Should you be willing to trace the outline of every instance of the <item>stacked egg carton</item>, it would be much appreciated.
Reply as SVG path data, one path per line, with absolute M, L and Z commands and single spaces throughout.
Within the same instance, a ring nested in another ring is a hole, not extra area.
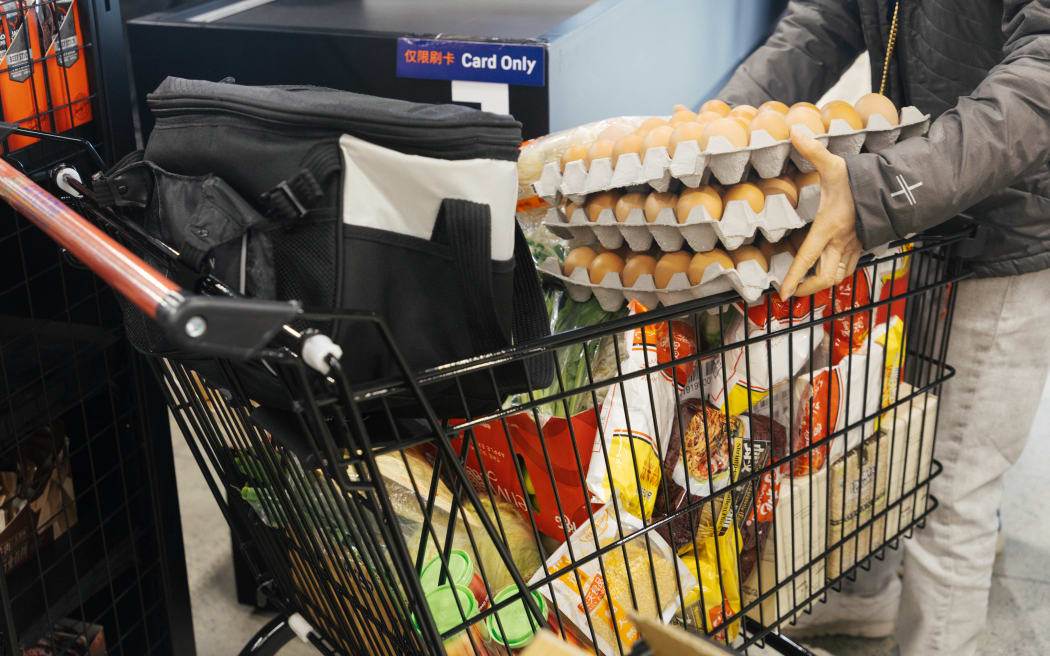
M 776 177 L 783 172 L 789 159 L 802 172 L 814 171 L 812 165 L 794 148 L 789 139 L 775 140 L 766 130 L 755 130 L 751 135 L 749 147 L 734 147 L 726 137 L 712 136 L 703 152 L 697 141 L 684 141 L 676 146 L 673 158 L 666 147 L 649 148 L 641 158 L 637 153 L 625 153 L 619 156 L 614 166 L 611 157 L 595 159 L 587 166 L 583 160 L 569 161 L 562 172 L 560 162 L 547 162 L 534 188 L 536 194 L 549 202 L 563 198 L 580 205 L 587 195 L 609 189 L 641 187 L 647 186 L 659 191 L 667 191 L 673 179 L 678 179 L 686 186 L 694 188 L 707 183 L 712 176 L 725 186 L 741 182 L 751 168 L 759 178 Z M 878 152 L 905 138 L 925 134 L 931 118 L 912 106 L 901 109 L 899 125 L 893 126 L 881 115 L 873 115 L 865 128 L 855 130 L 843 119 L 833 119 L 826 134 L 816 135 L 805 125 L 799 127 L 829 148 L 832 153 L 842 156 L 856 154 L 865 149 L 870 152 Z
M 812 222 L 819 207 L 819 182 L 799 187 L 797 207 L 782 194 L 767 196 L 761 211 L 755 212 L 746 201 L 735 200 L 726 203 L 722 216 L 716 220 L 704 207 L 694 207 L 686 217 L 677 217 L 673 209 L 665 208 L 650 222 L 637 207 L 618 220 L 610 208 L 601 210 L 596 217 L 589 217 L 581 207 L 589 195 L 610 190 L 666 192 L 673 187 L 697 188 L 715 180 L 727 186 L 739 183 L 752 171 L 757 178 L 772 178 L 784 173 L 790 160 L 801 173 L 813 172 L 813 167 L 793 146 L 790 139 L 777 140 L 766 130 L 753 130 L 747 147 L 736 147 L 724 136 L 712 135 L 703 150 L 697 140 L 680 141 L 671 150 L 662 146 L 647 149 L 643 157 L 634 152 L 622 152 L 616 157 L 593 157 L 588 167 L 583 160 L 556 162 L 547 163 L 533 189 L 552 206 L 543 223 L 552 233 L 577 245 L 598 244 L 605 249 L 623 249 L 638 252 L 657 246 L 663 252 L 675 252 L 686 244 L 698 254 L 713 252 L 719 242 L 731 252 L 754 243 L 759 234 L 766 245 L 779 242 L 785 235 Z M 795 251 L 786 246 L 767 259 L 765 269 L 753 258 L 728 267 L 713 261 L 693 283 L 684 272 L 673 275 L 664 288 L 657 288 L 651 275 L 641 275 L 628 287 L 618 274 L 610 271 L 597 283 L 582 268 L 565 275 L 559 262 L 550 259 L 540 264 L 541 272 L 563 281 L 574 300 L 585 300 L 594 294 L 604 309 L 614 310 L 633 297 L 652 307 L 655 302 L 670 304 L 735 290 L 749 303 L 757 301 L 768 287 L 778 288 L 790 265 Z M 838 155 L 857 154 L 863 149 L 876 153 L 905 138 L 924 134 L 929 125 L 929 116 L 910 106 L 901 109 L 898 125 L 892 125 L 882 114 L 872 114 L 863 129 L 854 129 L 845 119 L 831 119 L 824 134 L 817 135 L 804 124 L 799 127 Z

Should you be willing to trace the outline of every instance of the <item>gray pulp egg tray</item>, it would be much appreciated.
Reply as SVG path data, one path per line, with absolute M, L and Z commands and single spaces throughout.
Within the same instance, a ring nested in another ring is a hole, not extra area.
M 705 270 L 699 284 L 692 286 L 685 272 L 676 273 L 663 289 L 656 288 L 653 276 L 649 274 L 640 275 L 633 287 L 625 287 L 619 273 L 609 272 L 599 284 L 590 282 L 589 272 L 580 266 L 569 276 L 564 275 L 560 262 L 555 258 L 547 258 L 538 267 L 543 274 L 562 281 L 572 299 L 578 302 L 587 301 L 593 294 L 603 309 L 610 312 L 618 309 L 633 297 L 651 309 L 658 304 L 671 305 L 735 290 L 749 304 L 757 302 L 771 285 L 777 290 L 788 271 L 793 259 L 789 252 L 775 254 L 769 263 L 769 271 L 764 271 L 758 263 L 752 260 L 742 262 L 734 268 L 725 268 L 718 262 L 711 263 Z
M 611 157 L 592 160 L 589 170 L 582 159 L 569 162 L 562 173 L 559 162 L 551 162 L 545 165 L 539 180 L 534 183 L 535 193 L 553 205 L 564 197 L 580 205 L 588 194 L 611 189 L 650 187 L 658 191 L 667 191 L 673 179 L 681 180 L 686 186 L 694 188 L 706 183 L 713 176 L 722 185 L 733 185 L 744 179 L 750 166 L 761 179 L 780 176 L 789 158 L 801 172 L 813 172 L 813 166 L 795 150 L 789 140 L 776 141 L 767 131 L 757 130 L 752 133 L 750 145 L 742 148 L 734 147 L 726 138 L 719 136 L 710 138 L 707 150 L 701 151 L 697 141 L 684 141 L 677 145 L 673 158 L 665 147 L 650 148 L 642 158 L 633 152 L 620 155 L 614 168 Z M 899 125 L 893 127 L 882 115 L 873 115 L 865 129 L 853 130 L 845 120 L 832 120 L 828 133 L 814 137 L 826 145 L 832 153 L 843 156 L 856 154 L 865 149 L 870 152 L 880 152 L 902 139 L 923 134 L 929 129 L 930 116 L 910 106 L 901 109 Z
M 556 236 L 578 245 L 598 243 L 608 249 L 616 249 L 626 244 L 631 251 L 648 251 L 655 242 L 661 251 L 680 251 L 686 242 L 694 252 L 710 251 L 720 242 L 728 251 L 752 243 L 758 231 L 771 243 L 779 242 L 789 231 L 806 226 L 815 218 L 820 203 L 820 186 L 813 183 L 800 189 L 797 209 L 792 207 L 784 193 L 767 196 L 761 212 L 755 213 L 747 201 L 735 200 L 727 203 L 721 219 L 713 219 L 705 207 L 695 207 L 681 223 L 673 208 L 663 208 L 653 223 L 646 222 L 643 210 L 635 207 L 621 223 L 609 209 L 602 210 L 594 222 L 589 221 L 584 209 L 579 207 L 567 218 L 558 207 L 549 209 L 543 225 Z

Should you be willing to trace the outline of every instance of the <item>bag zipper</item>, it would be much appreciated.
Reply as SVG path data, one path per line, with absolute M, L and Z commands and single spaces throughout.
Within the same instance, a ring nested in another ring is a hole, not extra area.
M 271 107 L 263 107 L 235 100 L 190 99 L 183 97 L 176 99 L 160 99 L 153 97 L 149 102 L 153 114 L 158 118 L 201 113 L 228 115 L 306 130 L 329 129 L 345 132 L 380 145 L 404 146 L 417 148 L 421 145 L 446 151 L 451 147 L 460 147 L 468 151 L 475 146 L 487 146 L 512 148 L 516 154 L 520 144 L 517 132 L 508 121 L 502 125 L 494 125 L 492 121 L 465 123 L 447 126 L 436 124 L 422 126 L 404 121 L 379 121 L 360 118 L 337 117 L 330 114 L 295 114 Z M 461 133 L 456 135 L 440 134 L 453 130 Z M 412 134 L 405 134 L 406 128 Z

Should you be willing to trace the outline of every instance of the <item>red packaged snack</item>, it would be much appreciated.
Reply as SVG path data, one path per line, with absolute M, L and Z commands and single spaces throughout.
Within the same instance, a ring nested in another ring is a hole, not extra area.
M 873 266 L 859 269 L 854 275 L 835 287 L 833 310 L 836 314 L 849 312 L 854 309 L 902 295 L 907 292 L 911 257 L 907 256 L 899 260 L 879 263 Z M 824 329 L 832 338 L 831 348 L 832 364 L 837 364 L 848 355 L 863 350 L 873 325 L 871 310 L 851 313 L 826 324 Z M 905 318 L 906 301 L 902 300 L 882 305 L 875 309 L 874 325 L 887 323 L 889 317 Z M 911 249 L 909 244 L 904 250 Z

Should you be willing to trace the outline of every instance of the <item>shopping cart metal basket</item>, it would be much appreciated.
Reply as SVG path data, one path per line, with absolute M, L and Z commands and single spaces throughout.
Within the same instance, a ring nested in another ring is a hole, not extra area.
M 104 230 L 0 162 L 0 195 L 187 348 L 201 356 L 189 361 L 149 357 L 177 423 L 241 546 L 251 548 L 257 581 L 282 613 L 246 645 L 244 654 L 270 654 L 294 633 L 327 654 L 519 654 L 535 631 L 546 626 L 570 642 L 606 654 L 644 653 L 629 614 L 657 617 L 745 652 L 765 643 L 789 653 L 805 653 L 778 630 L 912 533 L 936 505 L 927 488 L 941 466 L 932 458 L 939 388 L 954 372 L 945 362 L 953 309 L 951 284 L 965 278 L 953 256 L 964 236 L 922 236 L 865 261 L 854 279 L 827 292 L 783 305 L 772 295 L 747 308 L 731 293 L 633 313 L 478 358 L 420 372 L 409 370 L 381 317 L 240 298 L 206 275 L 195 292 L 177 287 L 124 246 L 166 257 L 178 254 L 92 202 L 89 190 L 66 172 L 56 172 L 69 202 Z M 509 398 L 500 409 L 438 418 L 427 402 L 428 388 L 487 373 L 498 396 L 497 365 L 531 358 L 554 358 L 558 374 L 552 387 Z M 322 335 L 289 327 L 297 319 L 371 322 L 381 331 L 402 373 L 398 379 L 351 386 L 342 369 L 338 350 Z M 263 367 L 282 388 L 285 404 L 260 406 L 242 376 L 245 361 Z M 402 417 L 388 401 L 410 392 L 417 400 L 422 416 Z

